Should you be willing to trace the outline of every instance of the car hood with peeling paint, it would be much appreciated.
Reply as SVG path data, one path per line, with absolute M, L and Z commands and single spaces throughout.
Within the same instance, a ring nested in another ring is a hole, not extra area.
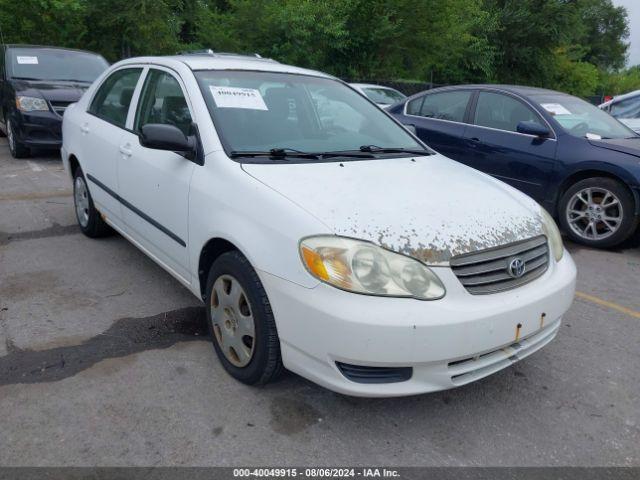
M 315 163 L 243 164 L 242 168 L 251 176 L 283 195 L 321 221 L 332 233 L 370 241 L 392 250 L 418 258 L 430 265 L 446 265 L 451 257 L 506 244 L 544 234 L 539 205 L 528 197 L 502 182 L 437 154 L 427 157 Z M 327 232 L 309 232 L 310 235 Z

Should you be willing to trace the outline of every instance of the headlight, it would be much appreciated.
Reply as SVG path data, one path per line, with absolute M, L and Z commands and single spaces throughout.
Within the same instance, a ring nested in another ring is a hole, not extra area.
M 564 249 L 561 234 L 554 220 L 548 212 L 543 208 L 541 208 L 543 220 L 543 228 L 551 246 L 552 252 L 556 261 L 560 261 L 564 253 Z
M 47 103 L 44 99 L 35 97 L 23 96 L 16 96 L 16 107 L 20 110 L 25 112 L 36 111 L 45 111 L 49 110 Z
M 353 292 L 381 296 L 408 297 L 425 300 L 433 300 L 441 298 L 445 295 L 445 288 L 436 275 L 422 263 L 412 258 L 386 250 L 371 243 L 343 237 L 326 235 L 305 238 L 300 243 L 300 252 L 303 263 L 312 275 L 322 281 L 338 288 Z

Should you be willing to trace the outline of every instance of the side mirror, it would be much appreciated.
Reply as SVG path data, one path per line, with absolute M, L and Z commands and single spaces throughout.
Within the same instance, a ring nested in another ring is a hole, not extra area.
M 194 157 L 196 152 L 196 147 L 194 137 L 186 137 L 183 132 L 174 125 L 162 124 L 148 124 L 143 126 L 140 138 L 140 144 L 147 148 L 161 150 L 178 152 L 190 159 Z
M 551 134 L 548 128 L 539 124 L 539 123 L 531 121 L 522 121 L 517 124 L 517 132 L 520 133 L 531 135 L 539 137 L 547 137 Z
M 411 124 L 406 124 L 404 125 L 405 129 L 406 129 L 414 135 L 417 135 L 417 131 L 415 125 Z

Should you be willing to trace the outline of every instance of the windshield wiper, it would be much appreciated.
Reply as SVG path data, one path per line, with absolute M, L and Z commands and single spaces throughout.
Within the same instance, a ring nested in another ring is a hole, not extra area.
M 321 158 L 318 154 L 287 148 L 273 148 L 268 151 L 232 151 L 228 154 L 231 158 L 250 157 L 267 157 L 274 160 L 286 160 L 287 157 L 299 158 L 316 159 Z
M 359 147 L 361 152 L 378 153 L 407 153 L 417 155 L 431 155 L 434 153 L 427 150 L 415 149 L 409 149 L 401 147 L 381 147 L 374 145 L 363 145 Z
M 273 160 L 285 160 L 288 158 L 301 158 L 315 160 L 322 160 L 330 158 L 338 158 L 342 157 L 351 158 L 375 158 L 369 153 L 363 152 L 359 150 L 334 151 L 318 152 L 307 152 L 298 150 L 291 148 L 281 148 L 277 147 L 266 151 L 233 151 L 229 154 L 231 158 L 248 157 L 267 157 Z

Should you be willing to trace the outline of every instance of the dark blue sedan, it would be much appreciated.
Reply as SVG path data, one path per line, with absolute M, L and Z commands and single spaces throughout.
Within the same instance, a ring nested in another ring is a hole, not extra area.
M 418 137 L 442 154 L 493 176 L 530 195 L 556 217 L 566 233 L 575 241 L 595 247 L 610 247 L 627 239 L 637 227 L 640 211 L 640 136 L 606 113 L 578 98 L 558 92 L 538 88 L 496 85 L 470 85 L 435 89 L 412 96 L 388 109 L 401 123 L 415 127 Z

